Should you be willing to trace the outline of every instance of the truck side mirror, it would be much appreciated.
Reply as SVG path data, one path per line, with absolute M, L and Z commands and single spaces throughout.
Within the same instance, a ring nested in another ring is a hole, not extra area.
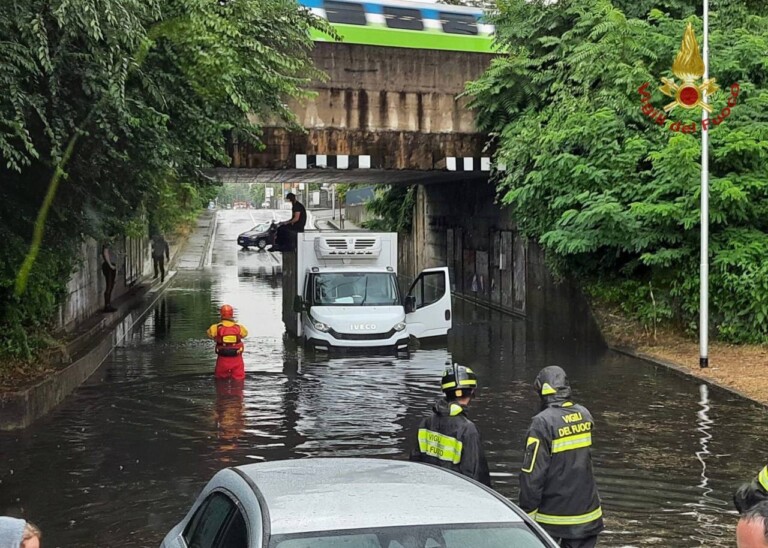
M 296 295 L 293 302 L 293 311 L 296 313 L 301 313 L 304 309 L 304 301 L 300 295 Z
M 407 314 L 411 313 L 415 311 L 415 297 L 411 295 L 407 295 L 405 299 L 404 306 L 404 310 L 406 314 Z

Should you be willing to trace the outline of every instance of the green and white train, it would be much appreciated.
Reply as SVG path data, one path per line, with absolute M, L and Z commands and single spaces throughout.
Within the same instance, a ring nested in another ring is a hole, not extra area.
M 477 8 L 439 4 L 408 2 L 394 0 L 358 2 L 351 0 L 299 0 L 300 4 L 318 16 L 329 21 L 345 43 L 412 48 L 493 53 L 493 26 L 484 22 L 484 11 Z M 317 41 L 331 41 L 331 37 L 319 31 L 313 31 L 313 39 Z

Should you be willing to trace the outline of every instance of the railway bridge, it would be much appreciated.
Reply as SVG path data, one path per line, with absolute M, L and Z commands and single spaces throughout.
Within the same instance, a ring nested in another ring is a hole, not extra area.
M 479 21 L 480 10 L 450 6 L 440 6 L 453 13 L 436 12 L 435 5 L 408 3 L 386 0 L 380 4 L 333 0 L 302 0 L 306 7 L 327 18 L 344 38 L 343 42 L 325 41 L 318 35 L 312 55 L 316 66 L 328 76 L 326 81 L 313 81 L 311 88 L 317 94 L 312 99 L 287 103 L 306 132 L 292 132 L 284 124 L 264 123 L 263 150 L 237 143 L 230 144 L 231 168 L 214 170 L 216 178 L 229 181 L 268 182 L 289 181 L 316 182 L 425 183 L 437 178 L 443 181 L 461 181 L 474 178 L 488 179 L 490 160 L 484 149 L 487 137 L 477 131 L 466 98 L 459 98 L 467 82 L 478 78 L 488 67 L 492 58 L 490 28 Z

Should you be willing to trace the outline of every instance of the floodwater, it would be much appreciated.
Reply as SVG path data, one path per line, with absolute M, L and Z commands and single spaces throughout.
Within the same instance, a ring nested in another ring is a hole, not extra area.
M 253 224 L 250 211 L 224 211 L 221 217 L 211 268 L 178 273 L 162 299 L 90 381 L 51 414 L 23 432 L 0 434 L 0 514 L 23 515 L 43 527 L 46 547 L 156 547 L 169 528 L 182 517 L 204 484 L 221 467 L 251 462 L 311 456 L 371 456 L 405 459 L 416 423 L 438 393 L 438 378 L 446 359 L 472 366 L 480 377 L 480 390 L 470 412 L 484 436 L 495 488 L 515 501 L 525 430 L 538 405 L 530 385 L 538 370 L 548 364 L 561 364 L 571 376 L 576 401 L 589 407 L 595 417 L 594 461 L 608 527 L 598 546 L 733 547 L 735 516 L 730 497 L 739 483 L 753 476 L 768 459 L 764 435 L 768 428 L 767 410 L 728 393 L 592 345 L 579 344 L 549 328 L 545 338 L 530 323 L 455 301 L 455 321 L 447 348 L 418 349 L 408 358 L 377 357 L 318 360 L 305 356 L 284 335 L 280 315 L 281 285 L 272 275 L 273 260 L 264 252 L 238 250 L 234 238 Z M 240 321 L 250 329 L 245 358 L 248 376 L 243 389 L 216 385 L 212 377 L 214 354 L 204 333 L 224 301 L 234 305 Z

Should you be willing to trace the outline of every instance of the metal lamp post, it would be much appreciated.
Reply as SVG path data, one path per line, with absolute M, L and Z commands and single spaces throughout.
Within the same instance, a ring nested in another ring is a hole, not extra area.
M 700 368 L 708 368 L 708 302 L 709 285 L 708 280 L 709 260 L 708 253 L 709 221 L 709 182 L 708 149 L 708 113 L 706 109 L 702 109 L 702 145 L 701 168 L 701 206 L 700 233 L 701 245 L 700 268 L 700 353 Z M 704 82 L 709 79 L 709 64 L 708 29 L 709 23 L 708 0 L 704 0 L 703 11 L 703 42 Z M 702 94 L 702 99 L 705 104 L 709 101 L 705 90 Z

